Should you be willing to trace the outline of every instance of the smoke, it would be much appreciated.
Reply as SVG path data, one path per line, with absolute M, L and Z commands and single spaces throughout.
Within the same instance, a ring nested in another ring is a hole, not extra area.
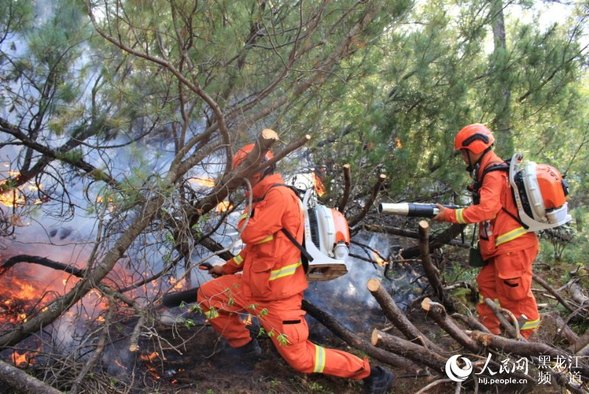
M 375 278 L 379 279 L 401 309 L 406 308 L 422 291 L 422 285 L 416 280 L 420 275 L 413 267 L 394 265 L 389 277 L 385 277 L 385 268 L 356 258 L 348 257 L 349 272 L 345 275 L 331 281 L 311 283 L 305 294 L 305 298 L 315 305 L 336 318 L 344 326 L 356 333 L 370 333 L 374 327 L 381 327 L 388 324 L 378 303 L 370 293 L 367 287 L 368 280 Z M 389 235 L 361 232 L 355 236 L 354 240 L 373 249 L 383 256 L 388 257 L 391 251 L 396 249 L 398 245 L 397 240 Z M 351 254 L 374 259 L 373 252 L 353 244 L 351 248 Z

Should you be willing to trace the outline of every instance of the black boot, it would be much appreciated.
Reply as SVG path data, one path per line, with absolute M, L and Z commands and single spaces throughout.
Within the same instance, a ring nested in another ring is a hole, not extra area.
M 226 347 L 225 353 L 233 357 L 238 357 L 244 359 L 256 360 L 261 356 L 262 350 L 257 340 L 258 339 L 253 338 L 249 343 L 240 347 L 236 348 Z
M 364 389 L 367 394 L 383 394 L 387 393 L 389 389 L 393 386 L 394 378 L 394 374 L 390 371 L 380 366 L 376 366 L 371 368 L 371 372 L 369 376 L 364 379 Z

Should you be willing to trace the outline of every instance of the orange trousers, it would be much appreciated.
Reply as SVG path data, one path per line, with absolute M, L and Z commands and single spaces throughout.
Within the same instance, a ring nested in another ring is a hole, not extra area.
M 494 313 L 484 302 L 484 298 L 489 298 L 499 303 L 501 307 L 512 312 L 518 321 L 521 335 L 526 339 L 538 328 L 540 321 L 536 300 L 532 292 L 532 264 L 538 252 L 538 246 L 534 245 L 533 247 L 496 256 L 491 259 L 481 270 L 477 278 L 480 296 L 480 301 L 477 307 L 479 319 L 493 334 L 501 334 L 500 323 Z
M 256 316 L 278 351 L 287 363 L 296 370 L 303 373 L 321 373 L 345 378 L 362 379 L 370 375 L 370 366 L 368 361 L 346 352 L 317 345 L 308 340 L 309 331 L 304 312 L 301 308 L 302 294 L 285 299 L 261 302 L 245 296 L 242 291 L 242 275 L 225 275 L 201 285 L 198 292 L 197 300 L 213 328 L 225 338 L 230 346 L 235 347 L 243 346 L 251 340 L 250 333 L 238 314 L 245 312 Z

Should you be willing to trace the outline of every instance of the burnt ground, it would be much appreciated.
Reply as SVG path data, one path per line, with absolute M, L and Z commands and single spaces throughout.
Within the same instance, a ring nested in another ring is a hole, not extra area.
M 150 392 L 184 394 L 193 393 L 222 394 L 229 393 L 239 394 L 260 393 L 327 393 L 350 394 L 363 392 L 362 382 L 316 374 L 301 374 L 290 368 L 277 352 L 268 337 L 258 336 L 263 352 L 260 360 L 245 360 L 226 354 L 223 340 L 208 326 L 203 322 L 190 329 L 179 325 L 172 327 L 160 327 L 160 335 L 183 354 L 180 354 L 169 346 L 164 346 L 164 362 L 159 357 L 149 362 L 144 356 L 144 365 L 150 369 L 149 373 L 154 379 L 146 385 L 151 387 Z M 420 311 L 409 312 L 412 322 L 438 344 L 456 354 L 460 354 L 460 350 L 431 320 L 427 320 Z M 398 379 L 391 393 L 405 394 L 414 393 L 430 383 L 446 376 L 422 377 L 415 377 L 402 370 L 392 369 Z M 311 326 L 311 340 L 322 345 L 348 351 L 362 357 L 362 353 L 348 346 L 342 341 L 332 336 L 312 318 L 308 318 Z M 561 393 L 561 388 L 546 386 L 529 388 L 522 390 L 522 386 L 512 387 L 492 387 L 492 393 L 499 389 L 505 393 L 527 392 L 540 393 Z M 456 383 L 445 383 L 432 388 L 426 393 L 455 393 Z M 547 320 L 536 338 L 544 337 L 548 338 L 554 335 L 554 328 Z M 367 340 L 369 333 L 356 333 Z M 466 388 L 466 392 L 473 392 L 472 388 Z M 380 363 L 372 361 L 373 366 Z M 255 334 L 256 328 L 251 330 Z
M 279 355 L 269 338 L 262 336 L 257 336 L 263 352 L 260 360 L 244 360 L 226 353 L 224 343 L 210 326 L 200 325 L 192 329 L 176 327 L 161 328 L 160 334 L 182 349 L 183 356 L 170 349 L 165 351 L 165 362 L 148 363 L 150 368 L 156 368 L 152 372 L 164 377 L 157 385 L 160 392 L 184 394 L 193 393 L 327 393 L 349 394 L 362 392 L 363 388 L 362 382 L 319 374 L 304 374 L 294 371 Z M 348 346 L 337 338 L 323 336 L 327 332 L 309 317 L 311 329 L 311 340 L 324 346 L 341 349 L 363 357 L 362 353 Z M 422 387 L 428 383 L 426 379 L 409 377 L 402 371 L 393 371 L 398 377 L 394 393 L 414 393 L 416 387 Z M 366 339 L 369 333 L 356 333 Z M 255 336 L 257 329 L 253 326 L 251 330 Z
M 187 315 L 195 321 L 195 326 L 189 328 L 184 324 L 169 325 L 158 327 L 158 333 L 164 340 L 151 341 L 143 347 L 144 353 L 163 349 L 163 362 L 159 357 L 154 361 L 144 361 L 144 365 L 152 369 L 151 375 L 156 378 L 145 384 L 153 389 L 149 392 L 184 394 L 193 393 L 205 393 L 209 394 L 226 393 L 244 394 L 253 393 L 328 393 L 349 394 L 362 392 L 362 382 L 316 374 L 305 375 L 295 371 L 283 361 L 268 338 L 263 336 L 257 337 L 264 353 L 259 361 L 245 361 L 226 355 L 223 351 L 223 341 L 199 315 Z M 331 314 L 344 311 L 336 316 L 340 323 L 368 341 L 373 328 L 388 329 L 391 334 L 401 336 L 386 320 L 379 309 L 368 308 L 366 299 L 359 306 L 348 303 L 344 299 L 338 304 L 329 306 L 325 311 Z M 534 290 L 538 303 L 542 305 L 542 325 L 532 340 L 566 348 L 566 344 L 558 334 L 559 328 L 552 315 L 561 313 L 558 304 L 546 294 L 544 290 L 535 285 Z M 425 335 L 443 348 L 448 349 L 451 354 L 461 354 L 461 347 L 421 311 L 418 297 L 405 305 L 407 316 Z M 310 340 L 321 345 L 348 351 L 362 357 L 362 353 L 356 349 L 351 348 L 309 315 Z M 402 394 L 415 393 L 435 380 L 447 378 L 445 376 L 415 377 L 400 369 L 392 369 L 397 377 L 395 386 L 391 392 Z M 564 265 L 556 267 L 538 264 L 536 271 L 556 288 L 562 285 L 562 280 L 574 267 Z M 492 386 L 487 392 L 515 393 L 520 392 L 545 393 L 563 393 L 563 388 L 548 385 L 524 387 L 520 386 Z M 456 392 L 456 383 L 444 383 L 426 392 L 430 394 Z M 464 301 L 472 312 L 475 305 L 465 297 Z M 322 295 L 321 287 L 310 289 L 316 294 Z M 473 387 L 465 387 L 462 392 L 474 392 Z M 578 333 L 582 332 L 586 323 L 580 323 Z M 258 331 L 253 324 L 251 328 L 253 335 Z M 530 371 L 530 376 L 537 377 L 537 371 Z M 339 295 L 331 294 L 331 299 L 338 299 Z M 402 287 L 396 286 L 396 292 L 402 291 Z M 318 299 L 310 299 L 316 305 Z M 178 308 L 170 310 L 178 313 Z M 372 365 L 380 363 L 372 361 Z M 479 392 L 484 392 L 479 386 Z

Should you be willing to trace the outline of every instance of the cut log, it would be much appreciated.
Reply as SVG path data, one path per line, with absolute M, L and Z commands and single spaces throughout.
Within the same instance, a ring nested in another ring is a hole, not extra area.
M 0 381 L 5 383 L 5 385 L 12 388 L 16 391 L 25 393 L 36 394 L 63 394 L 62 392 L 39 380 L 16 367 L 11 365 L 10 364 L 0 360 Z
M 431 351 L 422 346 L 416 344 L 386 333 L 377 329 L 374 329 L 371 338 L 371 342 L 373 345 L 381 347 L 391 352 L 409 359 L 415 362 L 426 365 L 439 373 L 443 373 L 447 359 L 447 358 Z
M 444 353 L 444 351 L 432 342 L 418 329 L 412 324 L 400 308 L 396 304 L 394 300 L 382 285 L 379 279 L 373 278 L 368 281 L 367 284 L 368 289 L 381 307 L 385 315 L 391 322 L 405 337 L 411 341 L 420 343 L 425 347 L 438 353 Z
M 491 333 L 490 332 L 482 323 L 472 316 L 466 316 L 461 314 L 455 313 L 451 315 L 454 319 L 460 320 L 472 330 L 475 330 L 487 333 Z
M 419 221 L 419 246 L 421 259 L 425 274 L 432 288 L 434 296 L 449 310 L 453 312 L 455 309 L 450 300 L 446 299 L 442 283 L 440 279 L 438 270 L 431 261 L 429 249 L 429 223 L 425 220 Z
M 480 346 L 471 338 L 448 316 L 444 307 L 440 304 L 432 301 L 428 298 L 425 298 L 421 304 L 422 309 L 426 311 L 441 328 L 460 344 L 469 350 L 476 353 L 480 351 Z
M 513 339 L 503 337 L 492 334 L 474 331 L 469 334 L 473 339 L 482 345 L 496 350 L 511 354 L 528 357 L 536 357 L 539 355 L 545 355 L 555 359 L 558 357 L 567 360 L 572 358 L 573 354 L 569 353 L 564 350 L 555 348 L 540 342 L 525 342 Z M 589 368 L 586 361 L 578 357 L 578 367 L 582 375 L 589 378 Z

